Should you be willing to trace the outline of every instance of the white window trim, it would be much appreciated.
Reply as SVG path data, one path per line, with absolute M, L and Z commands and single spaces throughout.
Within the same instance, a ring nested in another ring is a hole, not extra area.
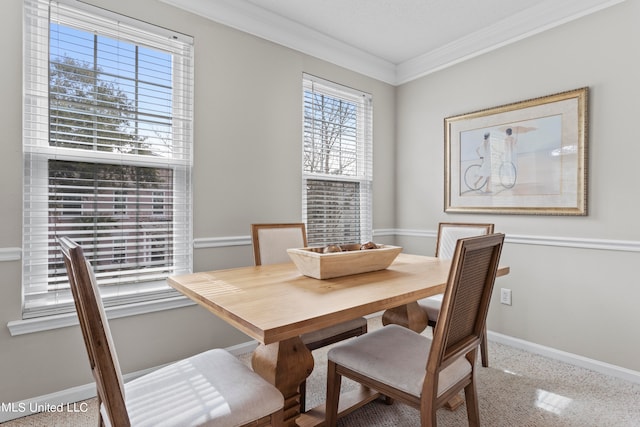
M 191 175 L 189 169 L 193 163 L 193 151 L 189 150 L 189 156 L 182 158 L 173 158 L 168 167 L 167 160 L 160 157 L 141 158 L 122 153 L 91 152 L 91 161 L 95 163 L 108 163 L 127 164 L 142 167 L 161 167 L 173 169 L 174 188 L 187 187 L 188 191 L 176 191 L 173 199 L 175 225 L 188 225 L 188 229 L 175 233 L 184 236 L 189 247 L 187 254 L 179 252 L 182 246 L 174 244 L 174 256 L 176 268 L 173 274 L 191 273 L 193 256 L 192 207 L 186 212 L 176 210 L 178 206 L 192 205 Z M 87 155 L 78 154 L 76 150 L 60 147 L 51 147 L 48 142 L 49 120 L 33 120 L 29 126 L 23 125 L 25 141 L 29 141 L 24 159 L 31 170 L 30 183 L 46 189 L 48 181 L 48 160 L 54 158 L 58 160 L 85 161 Z M 94 22 L 102 28 L 104 34 L 109 33 L 101 23 L 103 18 L 125 24 L 122 30 L 127 32 L 126 25 L 151 33 L 160 40 L 168 40 L 156 43 L 159 49 L 180 53 L 182 44 L 193 44 L 192 37 L 156 26 L 73 0 L 58 0 L 54 3 L 59 7 L 67 5 L 87 13 L 85 18 L 77 19 L 77 23 L 92 32 Z M 163 281 L 152 283 L 142 283 L 139 290 L 163 288 L 147 301 L 136 301 L 135 294 L 121 304 L 106 309 L 119 317 L 184 306 L 183 297 Z M 50 27 L 29 25 L 25 21 L 25 48 L 32 53 L 25 59 L 24 72 L 33 74 L 33 69 L 46 70 L 49 65 L 49 50 L 40 48 L 48 45 Z M 24 121 L 34 116 L 49 117 L 48 94 L 48 80 L 44 78 L 26 78 L 25 82 Z M 52 329 L 58 324 L 65 326 L 76 317 L 75 311 L 67 313 L 55 313 L 55 307 L 52 314 L 44 312 L 40 317 L 26 316 L 21 320 L 9 322 L 9 330 L 21 331 L 24 325 L 37 325 L 34 331 Z M 26 200 L 23 206 L 37 206 L 30 219 L 30 226 L 47 229 L 49 220 L 47 212 L 48 199 L 42 198 Z M 173 129 L 174 134 L 188 135 L 186 141 L 193 141 L 192 123 L 183 116 L 175 115 Z M 193 111 L 193 86 L 187 94 L 181 85 L 176 85 L 173 102 Z M 48 1 L 26 0 L 24 6 L 40 19 L 48 20 Z M 68 296 L 63 295 L 61 303 L 53 292 L 42 298 L 43 306 L 55 306 L 57 302 L 62 309 L 73 300 Z M 173 69 L 177 79 L 183 80 L 184 67 L 176 54 Z M 32 265 L 30 271 L 39 271 L 43 276 L 47 276 L 47 265 Z M 25 291 L 26 283 L 22 283 L 22 308 L 24 317 Z M 107 299 L 113 291 L 101 287 L 101 294 Z M 182 153 L 184 148 L 181 141 L 175 148 Z M 36 287 L 30 285 L 30 291 L 39 291 Z M 135 291 L 137 285 L 127 285 Z M 146 40 L 147 44 L 154 45 L 154 41 Z M 190 219 L 185 219 L 185 212 L 189 215 Z M 33 168 L 35 161 L 40 166 Z M 194 58 L 186 59 L 192 63 Z M 46 290 L 46 281 L 42 284 Z M 20 257 L 25 262 L 23 253 Z
M 372 96 L 362 91 L 329 81 L 303 72 L 303 121 L 304 119 L 304 90 L 308 83 L 321 85 L 323 93 L 340 98 L 351 97 L 363 107 L 366 103 L 368 109 L 358 123 L 358 131 L 362 136 L 364 143 L 358 145 L 358 171 L 363 171 L 356 176 L 344 175 L 335 175 L 319 173 L 309 173 L 305 171 L 303 164 L 302 177 L 302 208 L 303 222 L 307 222 L 306 185 L 307 180 L 319 180 L 346 182 L 360 182 L 360 224 L 361 238 L 365 241 L 371 240 L 373 236 L 373 119 Z M 304 146 L 302 157 L 304 163 Z
M 132 316 L 173 309 L 196 305 L 196 303 L 187 297 L 178 295 L 174 297 L 123 305 L 119 305 L 114 307 L 105 308 L 108 319 L 113 319 Z M 8 322 L 7 326 L 10 332 L 11 336 L 15 336 L 56 329 L 77 325 L 79 324 L 77 315 L 74 311 L 69 313 L 51 315 L 27 319 L 22 319 Z

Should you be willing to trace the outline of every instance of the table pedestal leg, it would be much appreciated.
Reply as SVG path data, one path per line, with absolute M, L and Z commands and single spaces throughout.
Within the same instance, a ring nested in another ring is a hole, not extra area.
M 298 336 L 283 341 L 266 345 L 259 345 L 253 353 L 252 364 L 254 371 L 273 384 L 280 390 L 284 397 L 284 414 L 285 426 L 296 426 L 295 420 L 300 414 L 300 402 L 299 385 L 311 374 L 314 364 L 314 360 L 311 353 Z
M 386 310 L 382 317 L 382 321 L 383 325 L 396 324 L 410 329 L 418 333 L 424 332 L 428 324 L 428 317 L 425 311 L 419 306 L 417 302 L 412 302 L 405 305 Z

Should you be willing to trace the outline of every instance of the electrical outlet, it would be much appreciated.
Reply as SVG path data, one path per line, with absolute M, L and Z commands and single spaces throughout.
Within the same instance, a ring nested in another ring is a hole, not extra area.
M 500 299 L 501 304 L 510 305 L 508 306 L 512 305 L 512 298 L 511 289 L 501 288 Z

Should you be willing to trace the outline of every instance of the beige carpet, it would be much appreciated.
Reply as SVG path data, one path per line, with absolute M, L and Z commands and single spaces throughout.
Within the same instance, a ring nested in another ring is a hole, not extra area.
M 617 379 L 535 355 L 489 341 L 490 368 L 479 367 L 477 381 L 482 426 L 491 427 L 545 427 L 550 426 L 573 427 L 640 427 L 640 385 Z M 368 427 L 419 426 L 419 415 L 416 409 L 398 403 L 388 406 L 380 402 L 374 402 L 339 421 L 339 426 Z M 5 427 L 41 426 L 69 427 L 97 425 L 97 412 L 95 400 L 89 400 L 89 411 L 85 413 L 43 413 L 4 423 Z M 307 406 L 312 407 L 324 402 L 326 370 L 326 349 L 314 350 L 315 368 L 307 382 L 308 392 Z M 445 409 L 438 411 L 438 426 L 443 427 L 467 426 L 466 411 L 463 407 L 453 413 Z M 380 327 L 379 319 L 371 319 L 370 328 Z M 349 388 L 355 385 L 345 380 L 342 387 Z M 248 361 L 249 356 L 241 356 L 241 360 Z

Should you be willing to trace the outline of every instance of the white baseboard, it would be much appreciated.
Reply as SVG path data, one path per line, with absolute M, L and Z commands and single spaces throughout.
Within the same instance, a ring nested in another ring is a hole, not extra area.
M 591 370 L 608 376 L 621 379 L 638 384 L 640 384 L 640 372 L 603 362 L 560 350 L 530 342 L 491 331 L 487 331 L 487 338 L 491 341 L 493 341 L 529 352 L 573 365 Z
M 64 409 L 70 409 L 74 411 L 82 411 L 84 407 L 75 407 L 69 408 L 64 405 L 96 397 L 96 387 L 95 383 L 91 383 L 66 389 L 56 392 L 17 402 L 9 403 L 1 403 L 0 412 L 0 423 L 41 412 L 49 408 L 53 411 L 61 407 Z M 123 380 L 126 382 L 146 374 L 162 367 L 163 365 L 123 375 Z
M 588 369 L 613 377 L 640 384 L 640 372 L 631 370 L 574 354 L 555 349 L 494 332 L 488 330 L 488 339 L 496 342 L 573 365 Z M 88 399 L 96 396 L 95 384 L 92 383 L 63 390 L 53 393 L 13 403 L 2 403 L 0 410 L 0 423 L 40 412 L 39 408 L 51 408 Z M 250 352 L 257 347 L 258 343 L 254 340 L 226 348 L 231 354 L 236 356 Z M 146 374 L 162 367 L 159 366 L 124 375 L 125 382 Z M 374 317 L 382 313 L 377 313 L 365 317 Z

